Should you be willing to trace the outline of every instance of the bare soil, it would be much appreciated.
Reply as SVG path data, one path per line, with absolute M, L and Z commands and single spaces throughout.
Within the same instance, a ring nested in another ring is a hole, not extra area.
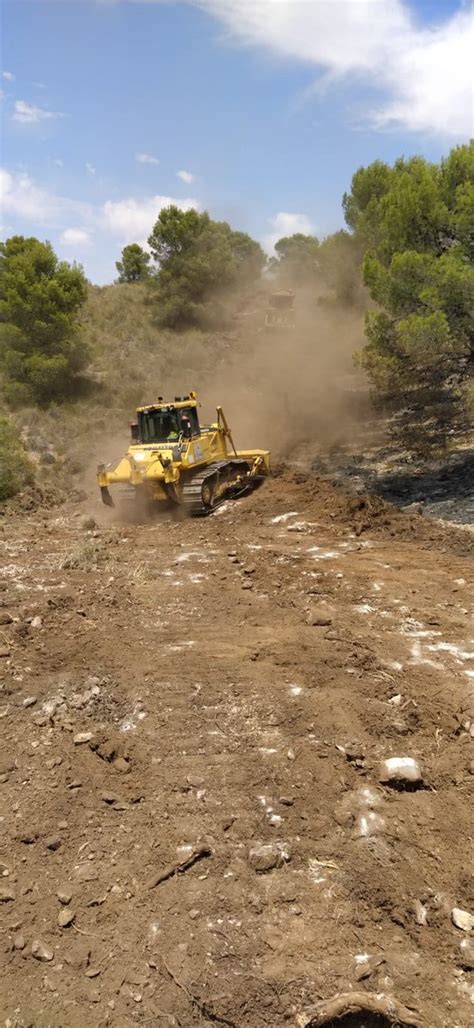
M 466 1028 L 474 1022 L 465 932 L 452 924 L 452 907 L 473 912 L 472 843 L 474 634 L 472 627 L 472 534 L 396 510 L 377 498 L 349 496 L 321 480 L 284 470 L 256 494 L 226 505 L 208 520 L 126 526 L 87 502 L 3 518 L 0 527 L 1 826 L 0 940 L 3 967 L 0 1009 L 4 1025 L 64 1028 L 226 1025 L 243 1028 L 311 1025 L 321 1002 L 350 991 L 393 1000 L 424 1028 Z M 423 780 L 411 786 L 381 784 L 380 761 L 393 756 L 417 759 Z M 371 1012 L 367 1010 L 324 1023 L 368 1028 L 404 1022 Z M 92 512 L 99 526 L 83 521 Z

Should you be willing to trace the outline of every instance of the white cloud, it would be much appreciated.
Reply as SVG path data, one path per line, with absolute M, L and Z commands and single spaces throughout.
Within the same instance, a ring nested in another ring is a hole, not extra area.
M 14 81 L 15 77 L 10 71 L 4 70 L 6 71 L 2 71 L 2 77 L 6 80 L 10 82 Z
M 96 169 L 91 163 L 87 162 L 86 161 L 85 167 L 88 173 L 93 177 L 96 173 Z
M 299 0 L 191 0 L 194 4 L 206 10 L 226 25 L 232 37 L 246 45 L 258 45 L 285 59 L 291 58 L 324 72 L 326 88 L 335 79 L 350 75 L 385 92 L 388 99 L 368 115 L 377 128 L 393 126 L 415 131 L 460 138 L 469 137 L 473 131 L 472 56 L 474 50 L 474 29 L 471 9 L 464 5 L 450 17 L 431 28 L 417 26 L 407 4 L 400 0 L 338 0 L 311 2 Z
M 62 159 L 58 158 L 54 158 L 53 161 L 54 164 L 59 167 L 63 167 L 64 165 L 64 163 Z
M 187 184 L 191 184 L 194 181 L 195 177 L 193 174 L 188 171 L 184 170 L 179 170 L 177 173 L 177 177 Z
M 55 248 L 64 248 L 66 256 L 70 259 L 75 256 L 75 247 L 84 256 L 90 278 L 103 283 L 112 281 L 119 247 L 125 243 L 137 242 L 144 246 L 162 207 L 173 204 L 184 210 L 192 208 L 201 209 L 198 200 L 191 198 L 181 199 L 169 196 L 158 195 L 141 198 L 131 197 L 99 204 L 86 203 L 56 194 L 37 183 L 25 172 L 13 172 L 0 168 L 0 204 L 8 234 L 29 233 L 51 240 Z M 100 240 L 100 247 L 90 245 L 95 234 Z
M 150 233 L 161 209 L 173 204 L 183 210 L 188 210 L 192 208 L 199 209 L 200 205 L 197 200 L 191 198 L 179 199 L 167 196 L 157 195 L 139 200 L 132 198 L 125 199 L 121 201 L 107 201 L 102 208 L 102 214 L 105 227 L 121 238 L 130 242 L 146 238 Z
M 13 120 L 25 124 L 29 124 L 38 123 L 43 121 L 63 117 L 59 112 L 52 112 L 34 105 L 29 104 L 25 101 L 21 100 L 16 100 L 14 106 Z
M 296 233 L 313 234 L 313 226 L 308 216 L 303 213 L 279 212 L 269 220 L 272 231 L 263 237 L 262 241 L 265 249 L 270 253 L 274 250 L 275 243 L 281 238 L 286 236 L 290 236 Z
M 80 228 L 67 228 L 62 233 L 60 237 L 60 243 L 70 246 L 78 246 L 88 244 L 90 241 L 90 235 L 88 231 Z
M 144 152 L 135 154 L 135 158 L 138 163 L 154 165 L 158 165 L 160 163 L 159 159 L 154 156 Z

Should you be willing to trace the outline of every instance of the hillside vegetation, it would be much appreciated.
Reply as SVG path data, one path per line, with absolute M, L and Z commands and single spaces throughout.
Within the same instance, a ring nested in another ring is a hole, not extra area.
M 23 488 L 31 478 L 31 464 L 45 489 L 70 488 L 71 476 L 84 470 L 99 442 L 123 433 L 126 420 L 136 406 L 156 395 L 196 387 L 213 399 L 238 393 L 243 408 L 250 392 L 277 428 L 283 404 L 287 420 L 303 411 L 316 432 L 321 422 L 312 419 L 315 403 L 323 404 L 324 420 L 335 369 L 347 372 L 348 347 L 370 382 L 374 404 L 391 415 L 391 427 L 406 450 L 441 453 L 461 433 L 468 431 L 472 410 L 474 271 L 474 148 L 472 144 L 455 148 L 439 165 L 420 158 L 400 159 L 391 167 L 379 161 L 357 171 L 342 204 L 348 228 L 322 240 L 299 233 L 279 240 L 269 262 L 256 240 L 206 215 L 171 207 L 161 211 L 149 237 L 150 255 L 134 242 L 123 248 L 117 284 L 100 288 L 87 283 L 81 267 L 59 262 L 50 244 L 18 236 L 0 244 L 0 412 L 3 417 L 2 499 Z M 276 289 L 295 290 L 299 314 L 293 330 L 267 339 L 262 335 L 269 292 Z M 277 379 L 279 396 L 273 406 L 267 401 Z M 358 329 L 365 315 L 365 340 Z

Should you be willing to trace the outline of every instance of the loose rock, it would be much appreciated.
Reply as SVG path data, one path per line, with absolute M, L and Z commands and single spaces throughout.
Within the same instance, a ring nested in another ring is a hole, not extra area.
M 65 907 L 60 910 L 57 919 L 59 927 L 67 927 L 71 925 L 75 918 L 75 912 L 69 907 Z
M 380 781 L 386 783 L 397 783 L 401 785 L 416 784 L 421 785 L 423 781 L 421 769 L 418 761 L 410 757 L 391 757 L 381 762 L 378 775 Z
M 10 902 L 15 900 L 15 894 L 12 889 L 7 886 L 0 886 L 0 903 Z
M 31 953 L 34 958 L 42 962 L 48 962 L 53 960 L 54 956 L 54 952 L 52 948 L 48 946 L 39 939 L 33 939 L 31 946 Z
M 57 891 L 57 897 L 60 903 L 64 905 L 68 905 L 71 901 L 72 897 L 72 892 L 66 888 L 62 888 Z
M 459 944 L 459 959 L 458 961 L 465 970 L 474 970 L 474 946 L 469 938 L 463 938 Z
M 113 762 L 114 768 L 120 773 L 128 773 L 130 770 L 130 766 L 128 762 L 125 758 L 121 757 L 117 757 Z
M 0 609 L 0 625 L 4 625 L 11 624 L 13 621 L 13 617 L 6 611 L 1 611 Z
M 311 626 L 322 626 L 322 627 L 331 625 L 333 618 L 333 613 L 326 603 L 322 603 L 311 607 L 307 614 L 306 623 Z
M 13 942 L 14 949 L 18 951 L 23 951 L 26 946 L 26 941 L 23 935 L 19 933 L 15 935 Z
M 452 908 L 451 915 L 453 923 L 456 927 L 464 931 L 469 932 L 474 928 L 474 917 L 471 913 L 460 908 Z
M 256 872 L 263 873 L 282 866 L 290 860 L 290 852 L 288 847 L 276 844 L 262 844 L 253 846 L 249 850 L 248 856 L 249 862 Z
M 75 745 L 79 745 L 87 743 L 91 740 L 93 736 L 93 732 L 83 732 L 81 733 L 77 733 L 74 737 L 74 741 L 73 739 Z
M 56 835 L 52 835 L 54 836 L 48 837 L 45 841 L 45 847 L 51 851 L 56 851 L 61 845 L 62 841 L 60 837 Z

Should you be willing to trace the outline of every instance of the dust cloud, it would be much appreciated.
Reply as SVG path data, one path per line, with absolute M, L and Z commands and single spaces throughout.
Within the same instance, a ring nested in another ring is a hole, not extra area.
M 294 310 L 284 314 L 285 323 L 266 327 L 269 296 L 274 287 L 270 286 L 243 301 L 230 329 L 210 336 L 194 333 L 185 334 L 162 353 L 159 365 L 151 374 L 142 403 L 151 402 L 159 394 L 169 398 L 196 388 L 202 407 L 200 415 L 202 425 L 213 423 L 217 404 L 224 408 L 237 448 L 269 448 L 274 461 L 281 459 L 297 462 L 306 448 L 313 452 L 346 446 L 367 415 L 369 404 L 366 380 L 354 367 L 353 355 L 364 343 L 363 314 L 337 308 L 332 302 L 320 302 L 314 291 L 295 290 Z M 122 430 L 103 437 L 90 463 L 92 471 L 84 485 L 88 494 L 95 488 L 95 467 L 98 460 L 115 463 L 129 446 L 128 418 L 124 418 Z
M 243 332 L 211 378 L 199 385 L 205 417 L 212 416 L 212 404 L 221 404 L 224 408 L 238 448 L 268 447 L 275 458 L 297 460 L 300 449 L 306 445 L 325 448 L 343 446 L 351 440 L 355 428 L 366 416 L 369 404 L 366 380 L 354 367 L 353 355 L 364 343 L 363 315 L 316 303 L 313 296 L 296 291 L 291 325 L 265 327 L 264 311 L 258 312 L 256 327 Z

